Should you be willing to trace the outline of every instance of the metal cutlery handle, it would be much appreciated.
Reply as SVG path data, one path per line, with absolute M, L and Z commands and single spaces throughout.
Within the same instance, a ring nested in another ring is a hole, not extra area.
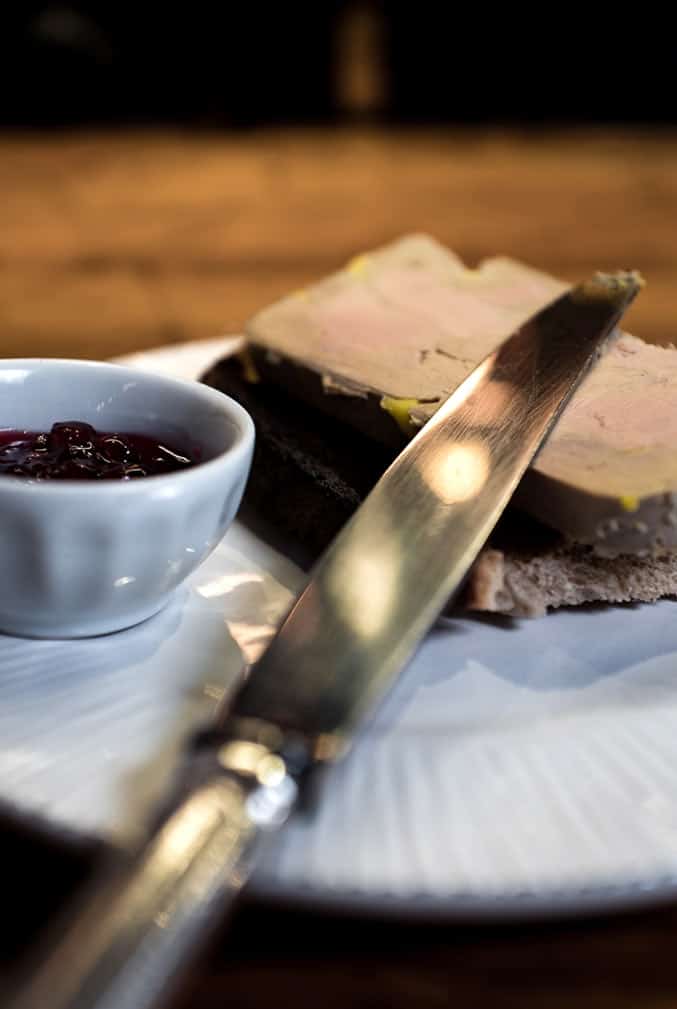
M 97 886 L 75 923 L 7 1009 L 152 1009 L 169 989 L 235 900 L 250 872 L 254 853 L 264 830 L 284 822 L 296 797 L 296 788 L 278 757 L 258 753 L 259 774 L 225 772 L 209 780 L 187 797 L 168 819 L 141 856 Z M 230 747 L 253 747 L 249 744 L 231 743 Z

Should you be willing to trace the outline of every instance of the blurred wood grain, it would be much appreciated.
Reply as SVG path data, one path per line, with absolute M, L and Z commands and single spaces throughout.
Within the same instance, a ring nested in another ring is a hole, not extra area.
M 272 1005 L 300 1009 L 438 1009 L 641 1009 L 673 1009 L 677 1004 L 677 986 L 672 955 L 677 919 L 675 911 L 656 911 L 632 916 L 560 923 L 536 922 L 498 926 L 322 917 L 261 907 L 241 910 L 228 942 L 223 936 L 173 1009 L 259 1009 Z
M 273 131 L 216 134 L 127 132 L 98 134 L 4 136 L 0 141 L 0 183 L 4 200 L 0 236 L 0 348 L 4 354 L 72 355 L 100 358 L 136 349 L 237 331 L 252 312 L 284 293 L 335 269 L 354 253 L 414 229 L 432 233 L 472 264 L 495 253 L 512 255 L 572 281 L 598 268 L 634 267 L 643 271 L 649 283 L 627 324 L 646 339 L 662 342 L 677 340 L 677 313 L 672 299 L 677 273 L 677 134 L 584 131 L 554 134 L 425 130 L 393 131 L 349 130 Z

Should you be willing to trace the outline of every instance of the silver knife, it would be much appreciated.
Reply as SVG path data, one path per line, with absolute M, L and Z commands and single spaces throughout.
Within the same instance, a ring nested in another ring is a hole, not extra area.
M 598 274 L 539 312 L 485 360 L 466 379 L 396 459 L 318 563 L 308 583 L 233 702 L 193 757 L 185 790 L 140 853 L 96 886 L 84 909 L 11 1005 L 18 1009 L 152 1009 L 165 996 L 243 888 L 266 836 L 283 825 L 298 802 L 310 769 L 345 754 L 356 729 L 384 695 L 442 609 L 460 586 L 514 491 L 577 386 L 597 357 L 642 283 L 635 273 Z

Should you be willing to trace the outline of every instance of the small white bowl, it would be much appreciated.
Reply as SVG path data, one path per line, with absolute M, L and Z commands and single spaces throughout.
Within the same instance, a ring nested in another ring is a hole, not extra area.
M 86 421 L 98 430 L 155 435 L 184 450 L 199 451 L 200 464 L 179 472 L 127 481 L 38 481 L 0 474 L 0 631 L 30 637 L 76 637 L 103 634 L 134 625 L 160 611 L 175 589 L 217 545 L 237 512 L 251 465 L 255 429 L 247 412 L 229 397 L 195 382 L 167 378 L 113 364 L 68 360 L 0 359 L 0 429 L 49 430 L 55 421 Z

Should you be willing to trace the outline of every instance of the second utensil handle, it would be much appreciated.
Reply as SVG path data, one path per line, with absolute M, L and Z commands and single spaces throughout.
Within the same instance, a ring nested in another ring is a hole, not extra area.
M 238 895 L 251 870 L 261 827 L 278 825 L 285 818 L 289 808 L 278 809 L 271 823 L 265 796 L 258 795 L 260 816 L 256 811 L 257 793 L 236 777 L 225 774 L 208 781 L 190 794 L 169 818 L 138 860 L 97 887 L 71 928 L 7 1009 L 153 1009 L 167 992 Z

